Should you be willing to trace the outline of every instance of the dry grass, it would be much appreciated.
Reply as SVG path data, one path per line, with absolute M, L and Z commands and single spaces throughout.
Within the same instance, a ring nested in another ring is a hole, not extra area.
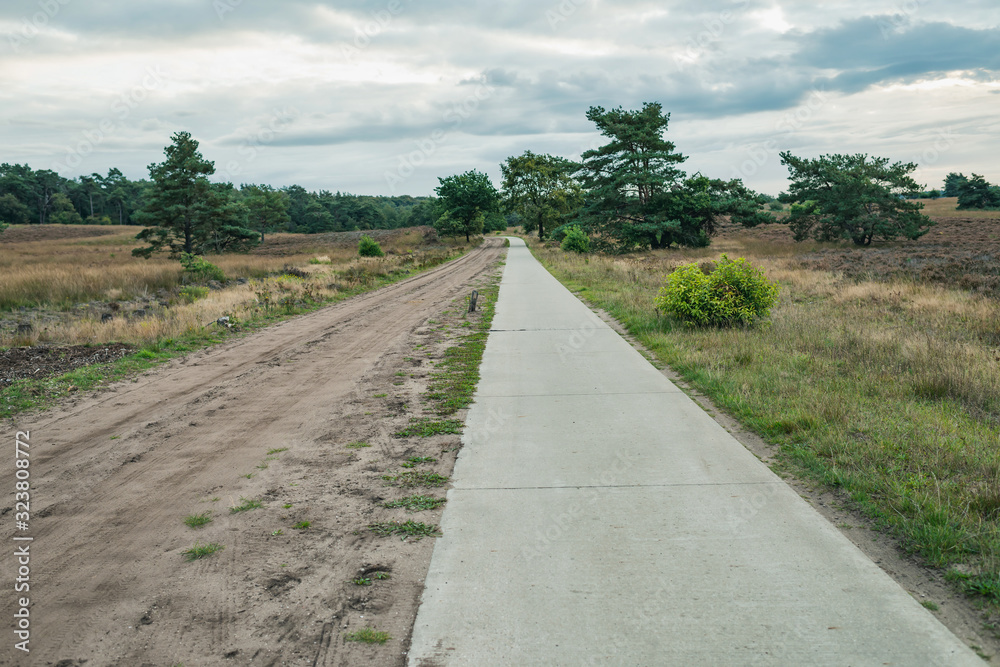
M 961 210 L 957 209 L 958 197 L 951 197 L 949 198 L 925 199 L 919 200 L 924 206 L 923 213 L 933 218 L 990 219 L 997 219 L 1000 215 L 999 211 Z
M 132 257 L 137 227 L 93 228 L 50 226 L 13 228 L 13 241 L 0 242 L 0 346 L 46 343 L 69 344 L 95 344 L 119 341 L 143 346 L 165 338 L 178 338 L 228 315 L 235 323 L 272 310 L 291 311 L 328 300 L 399 272 L 441 262 L 454 250 L 445 244 L 428 243 L 427 229 L 376 232 L 388 254 L 384 259 L 359 259 L 353 233 L 308 236 L 287 234 L 272 235 L 255 253 L 205 257 L 224 271 L 228 279 L 248 279 L 249 283 L 210 290 L 205 298 L 188 303 L 179 294 L 183 279 L 181 263 L 162 256 L 147 260 Z M 17 332 L 17 323 L 31 323 L 32 332 Z M 284 274 L 289 268 L 304 278 Z M 102 315 L 115 315 L 110 321 L 102 322 Z M 82 236 L 90 230 L 102 236 Z
M 840 272 L 809 269 L 792 242 L 730 232 L 706 250 L 645 253 L 622 258 L 594 256 L 584 258 L 550 248 L 534 250 L 559 278 L 620 320 L 662 359 L 742 422 L 782 448 L 783 462 L 836 487 L 841 487 L 868 514 L 894 529 L 904 544 L 937 565 L 964 564 L 976 575 L 965 584 L 978 594 L 1000 600 L 1000 396 L 1000 302 L 978 293 L 907 279 L 866 280 Z M 714 260 L 720 252 L 746 257 L 782 285 L 781 300 L 768 323 L 749 329 L 693 329 L 654 314 L 652 300 L 667 273 L 682 262 Z

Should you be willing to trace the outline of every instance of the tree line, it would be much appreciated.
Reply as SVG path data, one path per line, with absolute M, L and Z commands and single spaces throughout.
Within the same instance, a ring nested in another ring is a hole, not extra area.
M 150 180 L 130 181 L 118 170 L 68 180 L 49 170 L 34 171 L 26 165 L 0 165 L 0 229 L 5 223 L 134 224 L 146 227 L 137 237 L 149 244 L 132 252 L 145 257 L 162 250 L 174 255 L 246 251 L 264 240 L 265 234 L 280 231 L 311 233 L 431 225 L 444 235 L 466 237 L 518 225 L 544 239 L 550 235 L 559 239 L 571 230 L 599 250 L 612 252 L 708 245 L 721 219 L 748 227 L 777 222 L 772 212 L 790 203 L 790 214 L 781 221 L 790 225 L 795 239 L 849 240 L 859 245 L 900 237 L 917 239 L 934 223 L 920 212 L 922 188 L 910 177 L 918 165 L 865 155 L 825 155 L 812 159 L 781 152 L 781 161 L 789 170 L 790 187 L 778 199 L 753 191 L 738 179 L 725 180 L 686 172 L 680 167 L 687 160 L 666 137 L 670 116 L 654 101 L 637 110 L 590 108 L 586 115 L 608 142 L 583 154 L 579 161 L 529 150 L 500 164 L 503 180 L 499 190 L 486 174 L 475 170 L 440 178 L 435 197 L 384 197 L 308 191 L 296 185 L 275 189 L 268 185 L 213 183 L 214 163 L 201 155 L 198 142 L 187 132 L 174 133 L 163 162 L 149 165 Z M 944 196 L 958 196 L 960 208 L 1000 208 L 1000 189 L 976 175 L 951 174 L 946 178 Z
M 207 172 L 204 193 L 212 192 L 210 205 L 230 223 L 261 233 L 284 232 L 318 233 L 359 229 L 387 229 L 432 224 L 434 208 L 430 197 L 395 196 L 391 197 L 359 195 L 323 190 L 313 193 L 298 185 L 275 189 L 268 185 L 243 184 L 237 187 L 230 183 L 207 183 Z M 29 165 L 2 163 L 0 167 L 0 227 L 7 224 L 88 224 L 145 225 L 141 212 L 148 207 L 160 187 L 155 180 L 130 180 L 117 168 L 110 169 L 106 175 L 94 174 L 68 179 L 51 170 L 34 170 Z M 196 141 L 191 156 L 198 151 Z
M 809 160 L 783 151 L 780 158 L 789 171 L 790 187 L 776 199 L 753 191 L 738 179 L 727 180 L 687 173 L 680 167 L 687 159 L 666 136 L 670 115 L 655 101 L 637 110 L 590 108 L 586 116 L 609 141 L 600 147 L 584 152 L 579 161 L 527 151 L 502 163 L 503 184 L 497 190 L 486 176 L 474 170 L 442 179 L 436 191 L 442 213 L 436 224 L 440 232 L 474 234 L 489 229 L 489 220 L 500 220 L 503 212 L 516 215 L 527 232 L 538 232 L 540 240 L 551 234 L 557 241 L 571 231 L 586 236 L 586 244 L 610 253 L 680 246 L 707 247 L 721 219 L 748 227 L 778 222 L 772 211 L 790 203 L 790 214 L 780 221 L 790 225 L 795 240 L 848 240 L 858 245 L 870 245 L 875 239 L 920 238 L 934 223 L 920 212 L 924 204 L 914 200 L 923 190 L 910 176 L 918 166 L 867 155 L 824 155 Z

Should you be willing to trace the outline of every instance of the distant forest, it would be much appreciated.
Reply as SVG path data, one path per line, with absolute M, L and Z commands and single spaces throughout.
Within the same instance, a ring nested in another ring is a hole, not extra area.
M 98 224 L 139 225 L 134 214 L 144 208 L 151 185 L 149 180 L 130 180 L 117 169 L 111 169 L 106 176 L 95 173 L 69 180 L 50 170 L 34 170 L 28 165 L 2 163 L 0 167 L 0 224 Z M 297 184 L 277 190 L 283 195 L 289 220 L 281 228 L 269 230 L 305 233 L 395 228 L 433 224 L 435 220 L 435 197 L 371 196 L 326 191 L 310 192 Z M 250 183 L 236 187 L 228 183 L 213 183 L 213 187 L 238 205 L 261 188 Z

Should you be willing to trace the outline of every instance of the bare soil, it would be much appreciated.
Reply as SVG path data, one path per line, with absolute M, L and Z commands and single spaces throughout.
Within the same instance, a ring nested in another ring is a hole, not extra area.
M 460 442 L 457 434 L 405 439 L 393 435 L 418 415 L 429 368 L 450 344 L 440 322 L 465 317 L 461 298 L 492 274 L 503 251 L 501 239 L 490 239 L 466 256 L 415 277 L 172 362 L 136 378 L 72 400 L 49 412 L 17 416 L 7 432 L 30 431 L 31 513 L 31 550 L 31 653 L 28 657 L 13 648 L 12 614 L 3 622 L 8 639 L 0 644 L 0 664 L 77 666 L 82 665 L 402 665 L 434 540 L 375 536 L 366 526 L 377 521 L 439 522 L 440 510 L 413 513 L 381 506 L 387 501 L 418 493 L 443 497 L 444 489 L 390 487 L 382 475 L 401 472 L 400 464 L 414 455 L 436 458 L 419 469 L 449 476 Z M 345 635 L 370 626 L 392 636 L 382 645 L 346 641 Z M 196 544 L 219 543 L 225 548 L 205 558 L 188 562 L 183 554 Z M 3 467 L 8 491 L 4 514 L 13 512 L 13 453 Z M 199 529 L 187 527 L 184 518 L 208 512 L 213 520 Z M 351 580 L 380 570 L 391 577 L 360 586 Z M 2 561 L 6 577 L 17 570 L 12 547 Z M 245 499 L 260 500 L 262 508 L 230 512 Z M 15 542 L 11 515 L 5 523 L 8 546 Z M 346 448 L 359 441 L 370 447 Z
M 9 384 L 22 379 L 42 379 L 63 374 L 87 365 L 117 361 L 133 351 L 134 347 L 126 344 L 114 343 L 113 344 L 90 346 L 83 345 L 18 347 L 0 350 L 0 389 L 6 388 Z

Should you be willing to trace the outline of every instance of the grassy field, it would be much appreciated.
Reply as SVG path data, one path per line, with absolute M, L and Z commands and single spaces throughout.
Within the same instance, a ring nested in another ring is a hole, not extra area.
M 163 338 L 175 338 L 223 316 L 242 321 L 259 310 L 286 309 L 321 301 L 394 274 L 433 265 L 452 255 L 454 244 L 426 243 L 426 229 L 369 232 L 382 240 L 387 257 L 366 260 L 357 256 L 358 233 L 327 234 L 310 236 L 279 234 L 268 237 L 264 245 L 251 253 L 206 257 L 224 271 L 226 278 L 243 282 L 209 290 L 203 298 L 184 290 L 185 277 L 180 263 L 161 255 L 149 260 L 134 258 L 136 227 L 15 226 L 0 235 L 0 347 L 44 343 L 71 344 L 100 344 L 115 341 L 145 346 Z M 18 325 L 30 325 L 30 331 L 19 330 Z
M 1000 302 L 986 294 L 899 274 L 868 274 L 817 269 L 807 258 L 823 252 L 914 254 L 921 242 L 860 249 L 818 244 L 794 244 L 784 227 L 748 231 L 729 228 L 708 249 L 643 253 L 621 257 L 581 256 L 532 243 L 536 256 L 566 285 L 619 320 L 661 360 L 747 426 L 780 447 L 781 466 L 843 491 L 856 507 L 896 535 L 905 548 L 946 571 L 968 593 L 996 605 L 1000 600 L 1000 319 Z M 751 329 L 693 329 L 656 314 L 651 303 L 667 273 L 684 262 L 711 263 L 722 253 L 748 258 L 781 284 L 781 298 L 769 321 Z M 982 220 L 980 236 L 1000 232 L 1000 220 Z

